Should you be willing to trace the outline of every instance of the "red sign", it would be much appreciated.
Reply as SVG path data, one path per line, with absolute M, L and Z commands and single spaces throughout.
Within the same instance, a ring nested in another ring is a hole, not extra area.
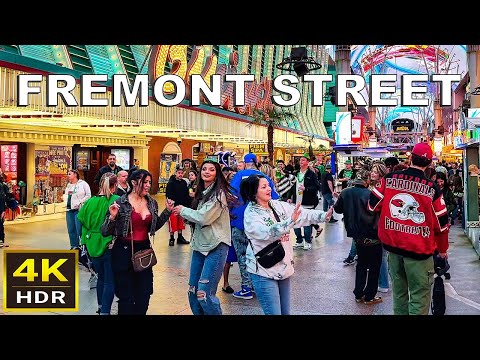
M 361 143 L 362 141 L 363 133 L 364 121 L 365 121 L 364 117 L 359 115 L 355 115 L 352 119 L 351 122 L 352 128 L 352 132 L 351 139 L 353 143 Z

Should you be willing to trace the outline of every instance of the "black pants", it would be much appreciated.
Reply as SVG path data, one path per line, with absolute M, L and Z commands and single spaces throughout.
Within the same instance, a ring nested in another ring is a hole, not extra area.
M 119 298 L 118 305 L 118 315 L 146 315 L 149 305 L 150 298 L 153 292 L 153 275 L 152 268 L 139 272 L 134 272 L 131 259 L 132 255 L 130 240 L 125 240 L 117 239 L 114 244 L 112 251 L 112 266 L 114 274 L 115 286 L 115 295 Z M 143 241 L 134 241 L 134 252 L 147 248 L 151 245 L 149 240 Z
M 4 242 L 5 238 L 4 225 L 4 219 L 1 219 L 0 217 L 0 241 L 3 242 Z
M 357 259 L 355 283 L 355 288 L 353 292 L 356 298 L 361 298 L 363 295 L 367 301 L 373 299 L 377 293 L 379 276 L 382 259 L 382 247 L 381 243 L 369 246 L 362 245 L 356 242 L 357 255 Z

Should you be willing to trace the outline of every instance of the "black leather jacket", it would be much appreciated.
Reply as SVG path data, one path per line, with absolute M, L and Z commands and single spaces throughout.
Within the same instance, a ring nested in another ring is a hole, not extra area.
M 308 168 L 305 174 L 304 181 L 304 185 L 305 189 L 303 192 L 302 202 L 301 205 L 308 206 L 313 206 L 314 209 L 319 203 L 318 192 L 320 189 L 320 184 L 319 184 L 317 175 L 309 168 Z M 294 186 L 292 193 L 292 201 L 295 205 L 297 193 Z M 298 174 L 299 170 L 293 174 Z
M 127 194 L 120 196 L 116 201 L 120 206 L 118 213 L 114 221 L 110 220 L 110 214 L 108 210 L 101 228 L 102 234 L 103 236 L 114 235 L 123 238 L 127 237 L 130 231 L 130 224 L 132 211 L 133 209 L 128 200 Z M 146 196 L 148 210 L 152 215 L 152 220 L 151 227 L 149 232 L 150 236 L 154 236 L 155 232 L 163 226 L 168 220 L 171 212 L 165 208 L 162 213 L 158 216 L 158 205 L 156 200 L 149 195 Z

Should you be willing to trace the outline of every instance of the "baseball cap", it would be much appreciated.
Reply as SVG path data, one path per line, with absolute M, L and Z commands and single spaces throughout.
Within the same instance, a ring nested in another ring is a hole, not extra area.
M 416 154 L 418 156 L 424 157 L 429 160 L 432 160 L 433 156 L 433 153 L 431 148 L 427 143 L 423 142 L 419 143 L 417 143 L 414 147 L 412 151 L 412 154 Z
M 184 171 L 185 170 L 183 166 L 181 165 L 183 164 L 177 164 L 175 168 L 175 171 L 179 171 L 180 170 Z
M 245 155 L 244 158 L 245 163 L 257 163 L 257 157 L 256 155 L 252 153 L 249 153 Z

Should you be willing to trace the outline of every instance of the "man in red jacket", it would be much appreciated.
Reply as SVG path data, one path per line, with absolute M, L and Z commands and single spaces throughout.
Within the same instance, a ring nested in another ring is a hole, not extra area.
M 389 253 L 388 262 L 392 283 L 393 305 L 394 314 L 401 315 L 428 315 L 430 307 L 431 293 L 434 271 L 433 254 L 437 248 L 442 258 L 447 257 L 449 227 L 448 222 L 448 214 L 442 193 L 436 183 L 425 177 L 424 170 L 430 165 L 433 155 L 432 150 L 427 143 L 420 143 L 415 145 L 411 157 L 411 166 L 407 169 L 390 173 L 383 177 L 372 191 L 368 206 L 370 211 L 381 211 L 378 226 L 378 235 L 384 247 Z

